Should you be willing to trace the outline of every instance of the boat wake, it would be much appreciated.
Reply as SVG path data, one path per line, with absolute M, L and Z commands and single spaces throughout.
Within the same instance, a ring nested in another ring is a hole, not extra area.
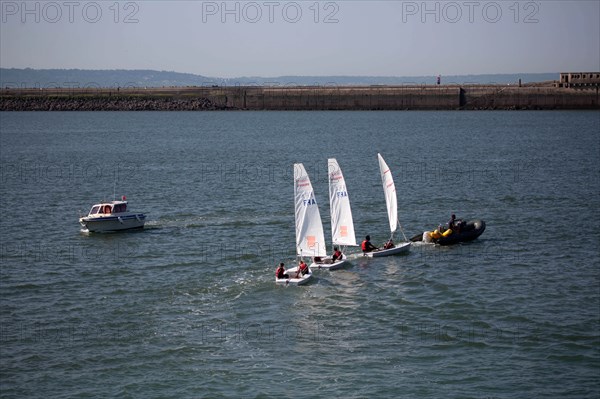
M 418 242 L 413 242 L 412 245 L 416 247 L 425 246 L 435 246 L 435 243 L 433 242 L 417 241 Z

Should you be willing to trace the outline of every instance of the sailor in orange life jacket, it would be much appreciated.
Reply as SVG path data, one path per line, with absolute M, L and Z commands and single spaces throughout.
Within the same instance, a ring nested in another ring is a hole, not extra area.
M 284 263 L 282 262 L 281 262 L 276 270 L 276 278 L 279 279 L 288 279 L 289 277 L 287 273 L 285 273 Z
M 363 253 L 371 252 L 375 250 L 376 250 L 380 249 L 376 247 L 370 242 L 370 237 L 371 236 L 367 235 L 361 245 L 361 250 L 362 248 Z
M 338 247 L 334 247 L 334 252 L 332 256 L 332 263 L 334 263 L 338 260 L 341 260 L 342 258 L 342 254 Z
M 304 261 L 302 259 L 299 263 L 298 270 L 296 274 L 296 278 L 298 278 L 302 275 L 304 275 L 308 273 L 308 267 Z

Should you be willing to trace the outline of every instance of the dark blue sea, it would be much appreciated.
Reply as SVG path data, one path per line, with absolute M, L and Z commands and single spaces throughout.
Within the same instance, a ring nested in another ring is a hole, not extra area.
M 293 398 L 598 398 L 600 386 L 600 112 L 493 111 L 407 112 L 144 112 L 0 113 L 0 397 L 5 398 L 197 398 L 204 397 Z M 446 222 L 452 213 L 463 219 L 480 218 L 487 222 L 485 234 L 471 243 L 447 247 L 415 244 L 408 255 L 374 259 L 356 257 L 345 269 L 331 272 L 316 269 L 312 283 L 301 288 L 274 285 L 275 263 L 293 264 L 295 255 L 293 181 L 293 163 L 303 162 L 314 185 L 328 241 L 330 237 L 326 158 L 336 157 L 345 175 L 359 241 L 368 233 L 378 245 L 390 236 L 376 153 L 381 152 L 396 179 L 401 227 L 408 237 Z M 95 203 L 126 195 L 131 210 L 147 212 L 147 225 L 142 231 L 106 234 L 83 234 L 77 220 Z

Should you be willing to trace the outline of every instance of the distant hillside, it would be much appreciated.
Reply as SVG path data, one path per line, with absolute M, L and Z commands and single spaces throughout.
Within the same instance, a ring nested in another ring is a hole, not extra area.
M 365 76 L 291 76 L 222 78 L 175 72 L 147 70 L 92 70 L 70 69 L 27 69 L 0 68 L 0 88 L 50 88 L 61 87 L 66 88 L 83 87 L 148 87 L 201 86 L 233 86 L 237 85 L 252 86 L 310 86 L 393 85 L 420 84 L 432 85 L 436 83 L 437 76 L 387 77 Z M 521 79 L 522 83 L 549 81 L 558 79 L 559 73 L 538 73 L 534 74 L 497 74 L 441 76 L 441 84 L 503 84 L 516 83 Z
M 0 73 L 0 83 L 2 88 L 9 87 L 34 88 L 39 87 L 47 88 L 52 87 L 151 87 L 176 86 L 201 86 L 214 81 L 214 79 L 198 75 L 174 72 L 147 70 L 92 70 L 70 69 L 11 69 L 1 68 Z

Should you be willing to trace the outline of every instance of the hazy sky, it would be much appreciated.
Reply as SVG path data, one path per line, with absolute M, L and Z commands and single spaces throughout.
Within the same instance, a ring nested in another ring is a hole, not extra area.
M 220 77 L 301 75 L 353 75 L 402 76 L 553 72 L 558 71 L 600 71 L 600 1 L 346 1 L 118 1 L 10 1 L 0 0 L 0 67 L 12 68 L 151 69 L 184 72 Z

